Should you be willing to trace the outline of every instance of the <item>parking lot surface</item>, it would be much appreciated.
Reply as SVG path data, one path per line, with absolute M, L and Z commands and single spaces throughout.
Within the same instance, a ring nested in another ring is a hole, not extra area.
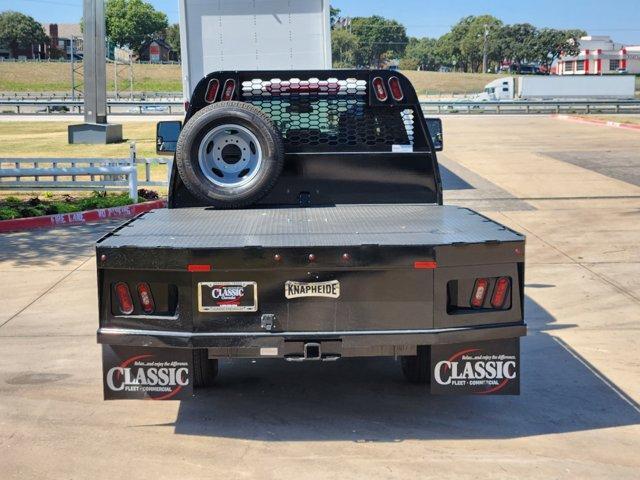
M 102 401 L 100 350 L 94 339 L 97 326 L 96 277 L 92 243 L 114 224 L 101 224 L 0 235 L 0 478 L 292 478 L 640 478 L 640 206 L 640 188 L 633 171 L 640 146 L 640 132 L 564 122 L 548 117 L 512 117 L 445 117 L 446 150 L 441 157 L 447 202 L 471 207 L 527 235 L 526 319 L 530 334 L 522 341 L 522 394 L 518 397 L 436 397 L 403 381 L 398 363 L 391 359 L 349 359 L 330 364 L 294 364 L 272 360 L 223 361 L 217 386 L 183 402 Z

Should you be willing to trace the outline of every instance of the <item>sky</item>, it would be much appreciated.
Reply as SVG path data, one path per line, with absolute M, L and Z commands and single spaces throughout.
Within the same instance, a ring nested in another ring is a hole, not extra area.
M 341 9 L 343 16 L 368 16 L 374 14 L 396 19 L 406 26 L 409 35 L 437 37 L 447 32 L 460 18 L 469 15 L 492 14 L 507 23 L 531 23 L 539 27 L 568 28 L 581 28 L 593 35 L 610 35 L 614 40 L 626 44 L 640 44 L 640 0 L 413 0 L 332 0 L 332 5 Z M 82 13 L 82 0 L 0 0 L 0 10 L 19 10 L 32 16 L 43 23 L 69 23 L 78 21 Z M 172 22 L 178 22 L 178 0 L 148 0 L 158 9 L 166 13 Z

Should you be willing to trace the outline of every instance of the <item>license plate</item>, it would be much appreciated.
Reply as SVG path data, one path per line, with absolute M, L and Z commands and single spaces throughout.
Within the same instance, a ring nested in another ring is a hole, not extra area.
M 256 282 L 200 282 L 198 285 L 198 299 L 200 312 L 256 312 L 258 308 L 257 293 L 257 286 Z

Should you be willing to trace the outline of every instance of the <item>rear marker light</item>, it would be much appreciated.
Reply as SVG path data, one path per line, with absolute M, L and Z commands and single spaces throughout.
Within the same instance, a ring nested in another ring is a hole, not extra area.
M 381 77 L 375 77 L 372 82 L 373 87 L 376 97 L 379 101 L 384 102 L 388 99 L 388 95 L 383 81 Z
M 398 77 L 392 76 L 394 77 L 389 78 L 388 83 L 391 94 L 394 100 L 399 101 L 404 100 L 404 95 Z
M 229 79 L 225 82 L 224 86 L 221 100 L 226 101 L 228 101 L 232 99 L 235 91 L 235 82 L 233 79 Z
M 500 277 L 496 282 L 491 300 L 491 306 L 496 309 L 502 309 L 504 306 L 510 287 L 510 277 Z
M 207 272 L 211 271 L 211 265 L 199 264 L 189 264 L 186 269 L 190 272 Z
M 137 287 L 139 298 L 144 312 L 151 315 L 155 310 L 155 306 L 151 290 L 147 283 L 139 283 Z
M 489 284 L 489 280 L 485 278 L 478 278 L 475 283 L 472 294 L 471 303 L 472 308 L 482 308 L 486 297 Z
M 115 289 L 116 293 L 118 299 L 119 309 L 122 314 L 128 315 L 132 313 L 134 309 L 133 303 L 129 289 L 128 285 L 124 282 L 120 282 L 115 285 Z
M 220 84 L 219 80 L 214 78 L 210 80 L 207 89 L 205 99 L 207 103 L 212 103 L 216 100 Z
M 417 269 L 436 269 L 438 264 L 434 261 L 417 261 L 415 262 L 414 263 L 414 268 Z

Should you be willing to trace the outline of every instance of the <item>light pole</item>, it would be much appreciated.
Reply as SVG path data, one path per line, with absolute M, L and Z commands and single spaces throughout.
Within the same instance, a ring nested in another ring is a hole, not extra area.
M 84 111 L 85 123 L 68 126 L 68 143 L 101 144 L 122 142 L 122 125 L 107 123 L 106 88 L 106 60 L 104 0 L 83 0 L 84 37 L 83 42 L 84 94 Z
M 481 73 L 487 73 L 488 65 L 488 43 L 489 27 L 486 23 L 484 26 L 484 34 L 483 55 L 483 72 Z

